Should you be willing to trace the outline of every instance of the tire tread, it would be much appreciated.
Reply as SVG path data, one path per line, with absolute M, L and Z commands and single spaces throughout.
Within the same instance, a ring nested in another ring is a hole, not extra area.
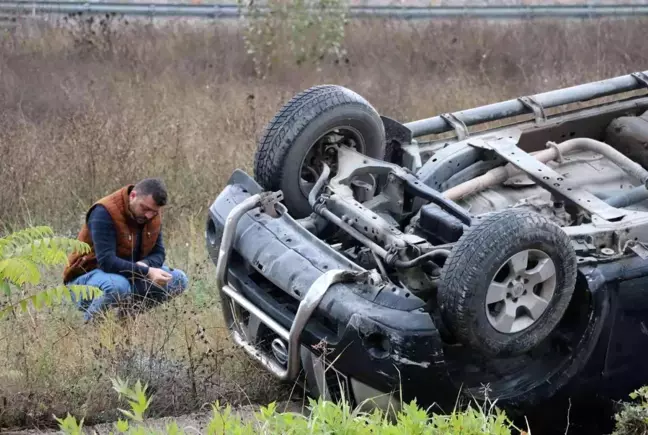
M 520 338 L 526 335 L 524 331 L 513 335 L 508 344 L 489 341 L 487 335 L 478 331 L 474 320 L 475 314 L 471 301 L 474 297 L 481 298 L 476 289 L 480 282 L 492 278 L 484 276 L 484 270 L 489 268 L 484 264 L 490 257 L 497 256 L 497 250 L 512 248 L 521 240 L 528 240 L 535 237 L 544 243 L 552 245 L 564 260 L 563 264 L 556 264 L 557 273 L 564 278 L 557 280 L 556 295 L 565 294 L 553 309 L 559 314 L 555 317 L 561 317 L 568 305 L 576 280 L 576 256 L 569 239 L 560 227 L 545 217 L 531 211 L 520 209 L 508 209 L 482 215 L 476 223 L 467 229 L 452 250 L 441 272 L 439 292 L 439 302 L 444 321 L 457 340 L 491 354 L 515 354 L 530 349 L 530 338 Z M 555 324 L 558 320 L 553 320 L 550 324 Z
M 347 104 L 358 104 L 374 110 L 372 106 L 363 98 L 357 94 L 341 86 L 328 84 L 314 86 L 295 95 L 278 111 L 266 127 L 259 141 L 258 146 L 254 159 L 254 175 L 258 182 L 267 189 L 276 189 L 282 180 L 282 167 L 280 163 L 292 145 L 294 139 L 306 126 L 310 120 L 332 108 Z

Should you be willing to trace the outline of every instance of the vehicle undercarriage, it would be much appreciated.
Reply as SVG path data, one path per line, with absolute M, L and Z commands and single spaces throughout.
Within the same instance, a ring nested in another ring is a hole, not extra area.
M 403 124 L 380 114 L 361 96 L 342 86 L 324 85 L 308 89 L 287 102 L 267 127 L 256 154 L 254 178 L 238 169 L 210 207 L 206 234 L 207 248 L 214 263 L 226 321 L 236 342 L 271 372 L 286 381 L 302 380 L 310 394 L 337 397 L 341 384 L 357 403 L 372 397 L 380 407 L 396 398 L 453 407 L 459 393 L 476 398 L 491 397 L 512 408 L 533 405 L 572 391 L 601 391 L 622 396 L 648 380 L 648 370 L 641 369 L 641 346 L 648 342 L 648 297 L 641 292 L 648 282 L 648 72 L 641 72 Z M 472 128 L 506 120 L 510 124 Z M 582 108 L 583 103 L 598 99 L 605 100 Z

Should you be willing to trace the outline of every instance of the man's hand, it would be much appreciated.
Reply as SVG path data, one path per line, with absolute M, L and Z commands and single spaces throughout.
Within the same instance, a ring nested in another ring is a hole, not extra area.
M 150 267 L 148 274 L 148 278 L 155 283 L 159 285 L 164 285 L 168 283 L 171 279 L 172 275 L 162 269 Z

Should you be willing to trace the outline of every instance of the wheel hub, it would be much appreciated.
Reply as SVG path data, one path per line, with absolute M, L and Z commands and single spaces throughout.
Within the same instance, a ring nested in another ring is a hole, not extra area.
M 303 159 L 300 168 L 300 189 L 306 198 L 321 173 L 322 162 L 326 163 L 331 169 L 331 176 L 335 175 L 337 171 L 337 147 L 341 145 L 347 146 L 361 153 L 366 152 L 366 146 L 361 134 L 354 128 L 350 126 L 341 126 L 323 134 L 311 147 Z
M 510 292 L 510 296 L 514 298 L 518 298 L 522 296 L 524 294 L 525 288 L 523 284 L 517 280 L 512 280 L 511 283 L 512 287 Z
M 512 255 L 500 269 L 491 282 L 486 295 L 486 313 L 491 326 L 500 332 L 510 334 L 519 332 L 533 325 L 547 309 L 555 291 L 556 285 L 555 265 L 553 261 L 545 252 L 538 250 L 525 250 Z

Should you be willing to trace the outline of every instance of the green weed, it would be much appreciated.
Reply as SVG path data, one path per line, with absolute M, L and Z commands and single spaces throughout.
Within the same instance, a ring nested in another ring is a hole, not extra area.
M 379 434 L 390 435 L 411 434 L 447 435 L 451 434 L 474 435 L 506 435 L 522 432 L 510 422 L 504 413 L 492 406 L 469 406 L 465 411 L 455 411 L 448 415 L 431 415 L 414 401 L 402 405 L 394 420 L 381 410 L 363 411 L 352 409 L 346 401 L 333 402 L 321 399 L 310 399 L 307 413 L 279 412 L 276 402 L 272 402 L 265 406 L 261 406 L 251 419 L 246 419 L 234 412 L 230 405 L 223 406 L 217 401 L 211 405 L 212 413 L 205 430 L 205 434 L 237 434 L 241 435 L 272 434 L 300 435 L 305 433 L 318 434 L 337 434 L 360 435 Z M 164 429 L 156 429 L 143 417 L 152 399 L 147 393 L 147 386 L 137 381 L 132 388 L 127 382 L 118 379 L 113 381 L 113 389 L 129 400 L 130 410 L 120 410 L 128 419 L 118 419 L 113 425 L 118 434 L 182 434 L 187 433 L 175 419 L 167 423 Z M 83 423 L 68 415 L 65 419 L 56 418 L 63 433 L 70 435 L 80 433 Z

